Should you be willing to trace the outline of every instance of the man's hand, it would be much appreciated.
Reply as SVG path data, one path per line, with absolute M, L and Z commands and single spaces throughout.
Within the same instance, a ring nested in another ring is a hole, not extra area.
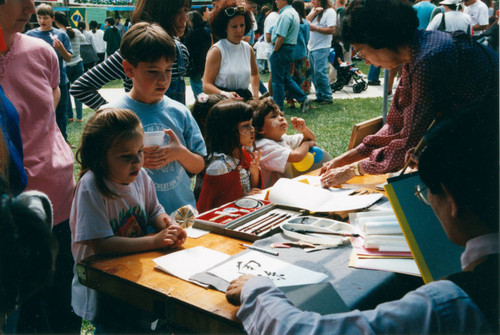
M 235 306 L 237 306 L 241 305 L 241 292 L 242 288 L 247 281 L 253 277 L 255 276 L 251 275 L 246 274 L 248 275 L 243 275 L 236 279 L 231 282 L 226 292 L 226 298 L 228 302 Z

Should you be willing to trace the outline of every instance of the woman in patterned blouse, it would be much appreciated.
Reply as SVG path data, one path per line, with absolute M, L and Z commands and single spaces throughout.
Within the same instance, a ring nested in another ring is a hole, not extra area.
M 453 34 L 437 31 L 418 30 L 418 21 L 416 13 L 409 3 L 398 0 L 354 0 L 346 11 L 341 24 L 341 37 L 344 43 L 351 44 L 368 65 L 372 64 L 390 70 L 402 65 L 403 71 L 384 125 L 376 134 L 367 136 L 360 145 L 325 164 L 321 172 L 321 183 L 326 187 L 343 183 L 356 175 L 369 174 L 381 174 L 397 171 L 403 167 L 407 152 L 416 146 L 432 122 L 444 108 L 453 112 L 465 106 L 472 105 L 486 97 L 498 96 L 498 54 L 475 42 L 466 33 L 458 32 Z

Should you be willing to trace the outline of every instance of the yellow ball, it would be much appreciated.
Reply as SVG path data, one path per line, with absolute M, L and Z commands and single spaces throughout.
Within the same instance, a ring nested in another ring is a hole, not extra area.
M 309 151 L 302 161 L 294 163 L 293 164 L 293 165 L 297 170 L 302 172 L 308 170 L 313 165 L 314 161 L 314 156 Z

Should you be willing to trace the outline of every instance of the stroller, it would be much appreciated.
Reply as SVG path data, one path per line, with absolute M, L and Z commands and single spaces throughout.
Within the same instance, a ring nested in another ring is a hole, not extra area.
M 328 59 L 331 64 L 337 71 L 337 80 L 330 84 L 332 91 L 335 92 L 341 90 L 345 86 L 353 79 L 355 83 L 352 87 L 354 93 L 360 93 L 365 90 L 366 90 L 368 86 L 362 76 L 358 74 L 359 68 L 355 67 L 356 63 L 348 64 L 344 63 L 341 57 L 342 57 L 341 47 L 337 42 L 336 45 L 337 47 L 331 49 Z M 341 64 L 339 60 L 343 62 Z

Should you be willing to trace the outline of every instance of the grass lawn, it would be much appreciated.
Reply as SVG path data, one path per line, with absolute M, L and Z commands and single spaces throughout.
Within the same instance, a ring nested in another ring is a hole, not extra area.
M 291 109 L 286 105 L 285 110 L 285 114 L 288 120 L 293 116 L 301 117 L 305 119 L 307 125 L 316 135 L 318 146 L 326 150 L 334 157 L 344 152 L 347 148 L 351 133 L 353 124 L 365 120 L 381 115 L 383 102 L 382 98 L 358 98 L 350 99 L 334 100 L 333 104 L 329 105 L 319 105 L 311 104 L 316 109 L 310 109 L 307 113 L 302 114 L 297 103 L 295 109 Z M 83 122 L 70 122 L 67 127 L 68 137 L 71 144 L 78 146 L 80 142 L 82 132 L 87 120 L 94 114 L 93 110 L 89 109 L 84 109 L 83 114 Z M 79 164 L 75 164 L 75 176 L 80 172 Z M 290 125 L 289 132 L 294 132 Z M 76 153 L 76 147 L 72 151 Z

